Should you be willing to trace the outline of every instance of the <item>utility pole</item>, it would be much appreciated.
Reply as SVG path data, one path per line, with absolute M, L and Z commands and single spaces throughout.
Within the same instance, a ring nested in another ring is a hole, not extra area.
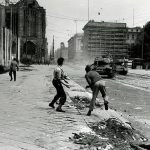
M 88 1 L 88 23 L 89 21 L 89 0 Z
M 134 7 L 133 9 L 133 28 L 134 26 Z
M 77 20 L 74 20 L 74 21 L 76 25 L 76 35 L 77 33 Z
M 52 50 L 52 54 L 53 64 L 54 62 L 54 34 L 53 37 L 53 45 Z

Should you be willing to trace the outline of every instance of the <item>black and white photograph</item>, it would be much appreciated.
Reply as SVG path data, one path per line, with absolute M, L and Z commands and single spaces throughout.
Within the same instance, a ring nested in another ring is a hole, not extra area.
M 0 0 L 0 150 L 150 150 L 150 0 Z

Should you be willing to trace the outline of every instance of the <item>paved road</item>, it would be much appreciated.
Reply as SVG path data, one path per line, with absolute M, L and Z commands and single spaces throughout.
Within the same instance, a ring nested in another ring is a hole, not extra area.
M 17 81 L 10 82 L 9 79 L 8 74 L 4 74 L 0 76 L 0 113 L 1 111 L 0 118 L 0 149 L 3 150 L 9 149 L 14 150 L 21 149 L 34 150 L 42 150 L 49 149 L 47 150 L 62 149 L 71 149 L 73 146 L 71 142 L 68 142 L 69 136 L 71 136 L 72 131 L 76 131 L 76 126 L 79 124 L 76 120 L 77 116 L 80 121 L 80 125 L 84 124 L 81 118 L 77 115 L 77 111 L 73 108 L 69 109 L 70 113 L 67 113 L 64 118 L 64 114 L 60 113 L 56 113 L 56 111 L 48 107 L 48 103 L 53 97 L 55 91 L 52 87 L 50 80 L 51 80 L 52 69 L 47 66 L 34 66 L 33 68 L 25 69 L 27 70 L 17 72 Z
M 21 149 L 30 150 L 70 150 L 79 149 L 79 145 L 76 145 L 69 141 L 69 137 L 73 136 L 72 133 L 81 132 L 79 131 L 88 130 L 86 122 L 100 121 L 100 119 L 104 119 L 104 116 L 108 118 L 113 115 L 117 115 L 114 111 L 110 111 L 100 110 L 96 111 L 91 117 L 86 116 L 87 110 L 82 110 L 81 114 L 71 105 L 69 97 L 67 100 L 67 102 L 64 107 L 65 113 L 60 113 L 48 107 L 49 102 L 54 97 L 55 91 L 51 83 L 52 77 L 53 66 L 44 66 L 34 66 L 27 68 L 21 68 L 19 72 L 17 72 L 17 82 L 9 81 L 9 77 L 8 74 L 4 74 L 0 75 L 0 121 L 0 150 L 23 150 Z M 68 67 L 70 73 L 74 73 L 75 69 Z M 97 116 L 101 113 L 101 117 Z M 78 72 L 77 75 L 78 78 Z
M 133 70 L 129 70 L 129 75 L 127 76 L 119 76 L 115 79 L 103 79 L 106 81 L 107 89 L 110 99 L 110 105 L 112 109 L 117 110 L 117 111 L 122 113 L 122 115 L 133 123 L 133 125 L 139 129 L 150 139 L 150 89 L 150 80 L 146 78 L 142 78 L 138 75 L 144 75 L 150 76 L 150 71 L 142 70 Z M 81 85 L 85 87 L 86 83 L 84 77 L 85 72 L 83 66 L 76 66 L 78 65 L 74 66 L 74 69 L 79 70 L 81 71 L 76 71 L 75 75 L 70 72 L 70 73 L 74 80 L 80 84 Z M 133 75 L 133 74 L 137 74 L 138 76 L 134 76 Z M 132 73 L 131 77 L 130 73 Z M 101 97 L 100 94 L 99 97 Z
M 99 121 L 102 119 L 112 117 L 118 117 L 124 120 L 119 114 L 112 110 L 107 111 L 99 109 L 95 109 L 91 117 L 86 116 L 87 110 L 83 110 L 80 115 L 77 110 L 71 105 L 69 97 L 68 96 L 67 102 L 64 107 L 65 113 L 61 113 L 57 112 L 53 109 L 49 108 L 48 105 L 49 101 L 53 98 L 55 91 L 51 83 L 52 77 L 52 73 L 54 66 L 44 66 L 34 66 L 27 68 L 22 68 L 17 74 L 17 82 L 11 81 L 10 83 L 8 74 L 4 74 L 0 75 L 0 103 L 1 101 L 0 110 L 1 114 L 0 115 L 0 150 L 23 150 L 21 149 L 30 150 L 72 150 L 79 149 L 79 145 L 76 145 L 69 141 L 69 137 L 71 137 L 73 132 L 77 132 L 85 130 L 88 130 L 86 122 L 92 122 Z M 80 85 L 85 86 L 86 84 L 84 77 L 84 69 L 81 67 L 67 67 L 66 65 L 65 69 L 73 80 L 77 81 Z

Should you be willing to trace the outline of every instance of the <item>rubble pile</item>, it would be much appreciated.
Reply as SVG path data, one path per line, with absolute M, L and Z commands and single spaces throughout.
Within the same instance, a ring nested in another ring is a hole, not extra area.
M 97 122 L 89 124 L 89 126 L 95 134 L 91 133 L 84 133 L 74 134 L 74 137 L 72 138 L 74 142 L 74 143 L 84 145 L 84 148 L 83 147 L 81 148 L 85 149 L 90 147 L 92 149 L 93 147 L 97 148 L 95 150 L 103 149 L 104 150 L 108 149 L 111 150 L 145 150 L 139 146 L 140 144 L 141 143 L 147 141 L 147 140 L 140 132 L 136 130 L 130 125 L 122 122 L 118 119 L 114 118 L 109 118 L 109 119 L 101 121 L 102 122 Z
M 106 148 L 108 144 L 107 141 L 109 139 L 102 138 L 99 136 L 93 133 L 88 133 L 84 132 L 82 133 L 78 133 L 80 134 L 74 133 L 72 134 L 74 134 L 73 138 L 69 138 L 74 141 L 74 143 L 83 145 L 79 148 L 81 149 L 85 149 L 83 150 L 87 149 L 90 150 L 88 149 L 92 149 L 94 150 L 95 147 L 95 150 L 97 150 L 97 149 L 100 150 L 103 148 Z
M 131 142 L 136 142 L 134 143 L 143 142 L 147 140 L 139 131 L 138 131 L 134 129 L 131 125 L 125 124 L 118 119 L 116 118 L 108 118 L 110 119 L 106 120 L 96 123 L 91 124 L 90 126 L 94 132 L 95 131 L 98 135 L 101 135 L 103 137 L 109 138 L 109 143 L 110 143 L 116 147 L 116 146 L 119 147 L 125 146 Z
M 89 106 L 90 100 L 89 98 L 81 96 L 75 96 L 70 99 L 73 101 L 74 105 L 76 108 L 81 110 Z
M 88 108 L 91 100 L 90 98 L 82 96 L 73 96 L 75 97 L 71 97 L 69 98 L 73 101 L 73 105 L 78 109 L 83 110 L 84 108 Z M 100 107 L 104 106 L 102 105 L 104 104 L 100 103 L 100 101 L 96 101 L 95 104 L 95 106 Z

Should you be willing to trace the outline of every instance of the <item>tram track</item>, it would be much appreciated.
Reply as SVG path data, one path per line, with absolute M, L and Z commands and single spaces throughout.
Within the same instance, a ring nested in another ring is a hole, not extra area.
M 149 79 L 150 79 L 150 75 L 144 74 L 145 75 L 134 73 L 129 73 L 129 76 L 134 76 L 135 78 L 135 76 L 140 78 Z
M 115 77 L 115 78 L 112 79 L 112 81 L 124 84 L 128 86 L 132 86 L 132 87 L 148 91 L 150 91 L 150 82 L 149 78 L 150 80 L 150 75 L 143 75 L 135 73 L 128 73 L 128 75 L 125 75 L 127 76 L 117 74 Z

